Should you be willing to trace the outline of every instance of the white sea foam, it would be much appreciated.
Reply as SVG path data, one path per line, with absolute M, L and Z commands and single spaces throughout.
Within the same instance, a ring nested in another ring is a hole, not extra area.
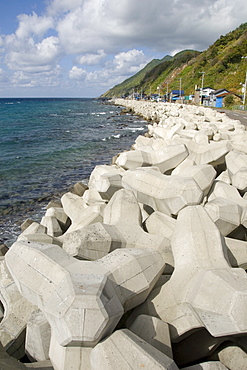
M 141 131 L 142 131 L 146 128 L 142 127 L 128 127 L 125 129 L 131 130 L 132 132 Z
M 106 137 L 105 137 L 102 139 L 100 140 L 105 141 L 112 139 L 118 139 L 122 136 L 119 134 L 115 134 L 117 135 L 113 135 Z
M 83 112 L 77 113 L 73 113 L 72 111 L 71 115 L 77 115 L 78 116 L 87 115 L 88 113 Z

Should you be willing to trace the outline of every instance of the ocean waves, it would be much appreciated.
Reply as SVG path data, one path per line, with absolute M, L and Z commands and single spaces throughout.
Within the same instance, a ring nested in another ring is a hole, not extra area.
M 40 217 L 40 211 L 50 197 L 59 196 L 77 181 L 86 181 L 96 164 L 109 164 L 113 156 L 122 151 L 130 148 L 138 134 L 145 130 L 145 122 L 137 117 L 120 115 L 121 108 L 103 104 L 98 101 L 90 99 L 0 99 L 0 144 L 1 148 L 0 163 L 0 242 L 8 243 L 12 236 L 16 234 L 20 223 L 27 217 L 35 218 Z

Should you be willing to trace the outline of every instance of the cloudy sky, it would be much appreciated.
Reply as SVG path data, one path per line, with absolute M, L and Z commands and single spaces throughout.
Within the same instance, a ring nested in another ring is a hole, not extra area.
M 108 0 L 6 0 L 0 2 L 0 97 L 96 97 L 135 73 L 146 65 L 152 58 L 161 58 L 168 54 L 172 55 L 187 48 L 203 51 L 218 38 L 247 21 L 247 11 L 246 0 Z

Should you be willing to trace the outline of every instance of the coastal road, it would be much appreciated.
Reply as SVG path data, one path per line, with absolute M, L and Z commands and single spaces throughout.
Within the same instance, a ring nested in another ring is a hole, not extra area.
M 228 116 L 232 119 L 238 120 L 247 127 L 247 111 L 232 111 L 224 109 L 218 109 L 219 112 L 223 112 L 227 114 L 227 116 Z

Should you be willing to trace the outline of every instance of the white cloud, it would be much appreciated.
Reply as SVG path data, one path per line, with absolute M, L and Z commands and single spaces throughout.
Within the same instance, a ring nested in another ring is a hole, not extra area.
M 0 82 L 3 82 L 1 83 L 6 82 L 8 81 L 8 77 L 5 71 L 1 68 L 0 69 Z
M 24 73 L 23 71 L 18 71 L 14 73 L 11 80 L 12 83 L 17 86 L 31 86 L 33 85 L 32 80 L 32 78 Z
M 133 49 L 126 52 L 122 52 L 114 56 L 114 63 L 116 67 L 116 72 L 120 72 L 120 71 L 125 74 L 129 72 L 130 71 L 137 71 L 141 69 L 143 65 L 143 63 L 145 64 L 147 63 L 147 59 L 144 54 L 142 50 Z
M 2 43 L 5 48 L 5 63 L 10 70 L 18 70 L 24 72 L 37 73 L 49 71 L 56 66 L 59 57 L 61 53 L 61 49 L 59 44 L 59 40 L 56 36 L 44 37 L 45 33 L 54 26 L 54 21 L 52 17 L 40 16 L 33 12 L 32 15 L 22 14 L 18 16 L 19 25 L 15 33 L 8 35 L 3 35 L 2 39 Z
M 13 37 L 13 41 L 6 56 L 6 63 L 9 69 L 14 70 L 20 70 L 29 72 L 36 73 L 42 72 L 50 70 L 56 66 L 56 62 L 60 54 L 59 41 L 57 37 L 51 36 L 44 39 L 39 43 L 35 43 L 33 39 L 29 38 L 26 43 L 18 41 Z
M 69 73 L 69 77 L 74 80 L 83 81 L 87 84 L 89 84 L 100 87 L 104 87 L 108 85 L 116 84 L 122 81 L 125 77 L 129 75 L 137 72 L 146 65 L 149 60 L 144 55 L 143 51 L 134 49 L 127 52 L 122 52 L 114 56 L 112 60 L 108 61 L 101 69 L 89 72 L 85 69 L 80 68 L 73 66 Z
M 19 25 L 15 33 L 17 38 L 20 39 L 26 39 L 30 37 L 30 35 L 34 34 L 38 36 L 43 36 L 47 30 L 53 27 L 54 26 L 54 22 L 52 18 L 53 17 L 48 17 L 40 16 L 40 17 L 34 12 L 31 14 L 33 15 L 21 14 L 17 17 L 19 21 Z
M 78 66 L 73 66 L 71 70 L 69 72 L 69 76 L 71 79 L 78 80 L 82 80 L 86 79 L 87 73 L 88 72 L 84 69 L 76 67 Z
M 105 50 L 99 50 L 98 49 L 97 54 L 87 54 L 79 56 L 76 58 L 76 62 L 79 64 L 86 65 L 95 65 L 99 64 L 99 63 L 106 55 L 104 51 Z
M 65 0 L 50 0 L 48 4 L 47 11 L 48 14 L 52 16 L 57 15 L 61 13 L 65 13 L 69 11 L 72 11 L 80 7 L 83 1 L 81 0 L 69 0 L 71 1 Z
M 58 64 L 53 70 L 49 71 L 40 72 L 39 74 L 35 74 L 24 71 L 18 71 L 14 72 L 13 77 L 12 75 L 11 82 L 16 86 L 29 87 L 33 87 L 44 86 L 48 88 L 52 86 L 58 86 L 63 83 L 61 67 Z
M 117 52 L 121 48 L 133 48 L 138 45 L 160 51 L 172 49 L 194 45 L 195 48 L 202 49 L 218 37 L 220 29 L 223 34 L 238 25 L 241 21 L 235 17 L 241 13 L 241 20 L 246 19 L 247 13 L 246 6 L 240 11 L 243 0 L 237 0 L 233 2 L 229 0 L 190 0 L 186 1 L 152 0 L 135 1 L 131 0 L 122 0 L 118 3 L 114 0 L 84 0 L 76 7 L 67 8 L 68 12 L 58 22 L 57 28 L 60 40 L 65 49 L 70 53 L 92 53 L 96 49 L 103 49 L 107 52 Z
M 139 1 L 127 0 L 47 0 L 47 8 L 43 15 L 35 14 L 20 14 L 17 19 L 18 23 L 17 29 L 11 34 L 0 36 L 1 67 L 9 73 L 5 75 L 12 75 L 12 83 L 16 85 L 35 86 L 47 84 L 59 85 L 66 82 L 61 77 L 61 66 L 58 73 L 58 65 L 63 66 L 64 75 L 72 86 L 78 82 L 86 86 L 102 87 L 109 88 L 137 72 L 151 59 L 159 57 L 188 48 L 200 50 L 204 50 L 220 36 L 225 34 L 246 21 L 247 17 L 247 8 L 244 0 L 186 0 L 143 0 Z

